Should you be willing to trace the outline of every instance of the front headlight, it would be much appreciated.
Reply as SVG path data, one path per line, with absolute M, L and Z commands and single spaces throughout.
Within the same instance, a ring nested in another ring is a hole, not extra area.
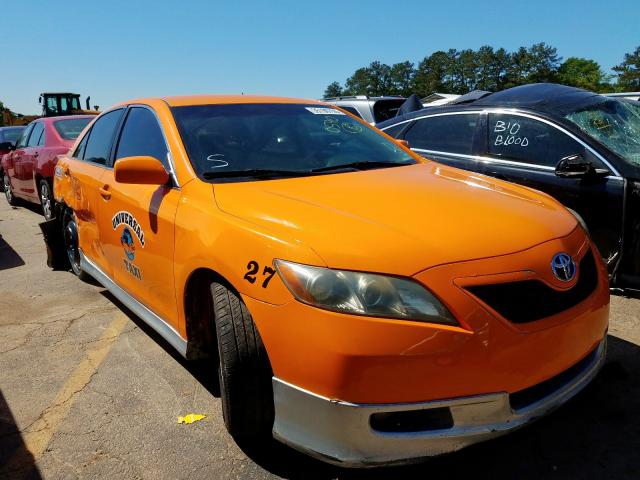
M 319 308 L 345 313 L 454 325 L 458 323 L 444 305 L 429 291 L 413 280 L 375 274 L 338 270 L 299 264 L 281 260 L 274 260 L 275 267 L 289 290 L 300 301 Z

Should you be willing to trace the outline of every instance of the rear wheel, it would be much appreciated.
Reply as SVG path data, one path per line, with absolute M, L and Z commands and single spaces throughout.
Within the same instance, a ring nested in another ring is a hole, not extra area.
M 3 187 L 6 199 L 9 204 L 9 205 L 14 206 L 17 204 L 17 199 L 14 197 L 11 185 L 10 179 L 6 171 L 3 175 Z
M 259 333 L 246 306 L 235 292 L 220 283 L 213 282 L 210 288 L 213 302 L 219 357 L 219 375 L 223 416 L 227 430 L 238 441 L 250 442 L 270 438 L 274 419 L 273 391 L 272 386 L 272 372 L 268 357 Z
M 54 202 L 53 197 L 50 186 L 48 180 L 42 179 L 39 183 L 40 202 L 41 202 L 44 217 L 48 221 L 54 219 Z
M 73 272 L 76 275 L 81 279 L 85 280 L 89 278 L 89 276 L 81 267 L 77 224 L 75 214 L 69 209 L 65 209 L 63 216 L 63 220 L 62 224 L 63 228 L 63 235 L 65 248 L 70 265 Z

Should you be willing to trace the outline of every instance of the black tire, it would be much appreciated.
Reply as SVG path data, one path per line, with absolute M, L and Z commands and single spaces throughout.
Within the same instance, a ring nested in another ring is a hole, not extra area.
M 274 416 L 272 373 L 270 363 L 259 333 L 246 306 L 234 291 L 219 283 L 213 282 L 210 287 L 213 303 L 219 358 L 219 376 L 223 415 L 225 425 L 230 434 L 240 443 L 252 443 L 259 440 L 271 439 Z
M 81 268 L 80 263 L 77 223 L 74 212 L 67 208 L 63 214 L 62 223 L 64 243 L 65 248 L 72 272 L 82 280 L 87 280 L 91 277 Z
M 10 206 L 16 206 L 18 202 L 13 193 L 10 182 L 10 178 L 5 171 L 3 174 L 3 187 L 6 199 Z
M 39 196 L 45 220 L 49 221 L 55 218 L 55 204 L 50 184 L 47 180 L 41 179 L 39 183 Z

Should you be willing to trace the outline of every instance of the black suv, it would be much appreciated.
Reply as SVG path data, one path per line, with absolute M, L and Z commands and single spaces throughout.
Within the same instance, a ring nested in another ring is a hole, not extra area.
M 457 103 L 415 111 L 377 124 L 386 134 L 407 141 L 413 150 L 433 160 L 528 186 L 549 193 L 574 212 L 586 225 L 608 266 L 613 286 L 640 290 L 640 102 L 604 97 L 585 90 L 553 84 L 531 84 L 494 93 L 477 95 L 469 102 L 463 97 Z

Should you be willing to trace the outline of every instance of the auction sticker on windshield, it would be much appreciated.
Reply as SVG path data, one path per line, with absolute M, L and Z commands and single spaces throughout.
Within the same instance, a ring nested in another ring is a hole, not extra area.
M 335 115 L 344 115 L 346 114 L 336 109 L 330 108 L 305 107 L 305 109 L 309 111 L 314 114 Z

